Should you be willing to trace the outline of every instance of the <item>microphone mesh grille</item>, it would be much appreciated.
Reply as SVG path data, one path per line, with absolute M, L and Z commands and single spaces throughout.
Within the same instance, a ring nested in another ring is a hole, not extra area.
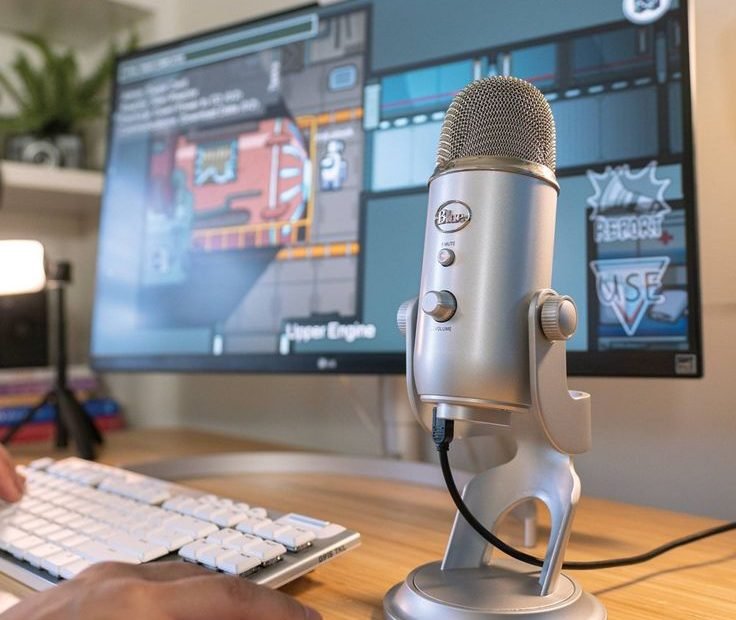
M 499 76 L 475 80 L 457 94 L 449 107 L 442 127 L 437 154 L 437 165 L 439 169 L 446 167 L 451 161 L 462 157 L 479 156 L 501 156 L 514 157 L 544 165 L 554 171 L 556 163 L 556 143 L 554 119 L 549 105 L 543 94 L 530 83 L 514 77 Z

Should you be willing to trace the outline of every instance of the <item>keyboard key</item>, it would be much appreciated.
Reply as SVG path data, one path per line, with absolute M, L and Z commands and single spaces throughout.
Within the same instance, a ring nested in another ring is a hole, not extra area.
M 0 548 L 7 551 L 12 543 L 17 540 L 27 537 L 29 534 L 25 531 L 9 525 L 0 526 Z
M 319 520 L 296 513 L 289 513 L 277 519 L 277 523 L 291 525 L 295 527 L 313 532 L 318 539 L 326 539 L 335 536 L 344 532 L 345 528 L 341 525 Z
M 190 497 L 178 495 L 172 497 L 163 503 L 162 508 L 172 511 L 178 511 L 179 506 L 183 503 L 191 499 Z
M 179 551 L 179 555 L 184 558 L 195 563 L 197 560 L 197 554 L 199 550 L 217 546 L 202 540 L 197 540 L 184 546 Z
M 261 565 L 261 561 L 257 558 L 253 556 L 246 556 L 235 551 L 228 551 L 218 555 L 216 567 L 226 573 L 234 575 L 238 575 L 250 573 Z
M 291 549 L 297 549 L 309 544 L 316 538 L 316 535 L 308 530 L 295 528 L 291 526 L 277 526 L 273 531 L 271 538 L 277 542 L 282 544 Z
M 200 507 L 200 502 L 192 498 L 188 498 L 180 503 L 176 511 L 182 514 L 187 515 L 193 515 L 195 510 Z
M 278 558 L 286 553 L 287 549 L 281 544 L 270 541 L 260 541 L 257 543 L 247 543 L 241 546 L 242 553 L 258 558 L 263 563 L 268 563 Z
M 50 521 L 55 521 L 59 517 L 68 513 L 68 511 L 63 508 L 59 507 L 54 507 L 46 511 L 39 510 L 37 513 L 40 516 Z
M 45 570 L 54 576 L 59 577 L 62 567 L 77 561 L 81 560 L 80 556 L 63 550 L 58 553 L 48 556 L 42 559 L 41 564 L 41 568 Z
M 124 562 L 134 564 L 139 564 L 140 560 L 132 554 L 124 553 L 105 544 L 99 541 L 92 540 L 75 547 L 72 551 L 91 563 L 109 561 L 113 561 Z
M 44 470 L 48 467 L 54 463 L 54 459 L 49 457 L 45 457 L 43 458 L 35 459 L 27 466 L 30 468 L 36 470 Z
M 197 562 L 201 563 L 211 568 L 216 568 L 218 555 L 227 551 L 218 545 L 206 543 L 205 545 L 198 548 L 196 554 L 196 558 Z
M 258 528 L 264 529 L 270 526 L 273 522 L 269 519 L 251 517 L 243 520 L 236 525 L 236 530 L 249 534 L 256 534 Z
M 248 517 L 256 519 L 266 519 L 268 516 L 267 509 L 260 507 L 251 507 L 247 512 Z
M 65 579 L 71 579 L 80 573 L 91 565 L 91 563 L 84 559 L 80 559 L 64 565 L 60 567 L 59 576 Z
M 106 539 L 105 543 L 111 548 L 137 558 L 141 562 L 148 562 L 168 554 L 168 548 L 163 546 L 148 542 L 137 540 L 126 534 L 116 533 Z
M 77 534 L 73 530 L 62 528 L 50 534 L 45 537 L 48 541 L 55 543 L 59 543 L 64 540 L 77 536 Z
M 187 533 L 166 530 L 165 528 L 157 528 L 143 533 L 143 538 L 149 542 L 162 545 L 170 551 L 174 551 L 193 541 L 194 537 Z
M 44 540 L 37 536 L 33 535 L 26 535 L 26 536 L 14 539 L 8 546 L 7 551 L 19 559 L 22 559 L 25 552 L 30 549 L 44 543 Z
M 61 530 L 63 528 L 59 525 L 54 523 L 47 523 L 45 526 L 35 529 L 34 532 L 37 535 L 44 538 L 53 533 Z
M 191 516 L 196 518 L 209 521 L 213 521 L 212 517 L 216 514 L 224 511 L 216 505 L 209 503 L 201 503 L 192 511 Z
M 73 536 L 60 540 L 59 544 L 66 549 L 73 549 L 77 547 L 82 544 L 91 540 L 91 538 L 76 532 Z
M 213 524 L 186 516 L 181 516 L 177 519 L 167 524 L 166 529 L 173 531 L 184 532 L 189 534 L 196 538 L 203 538 L 219 530 L 219 528 Z
M 247 515 L 247 511 L 243 511 L 235 508 L 228 508 L 221 510 L 211 516 L 211 521 L 212 521 L 219 526 L 225 528 L 232 528 L 242 521 L 248 519 Z
M 221 530 L 209 535 L 206 540 L 213 544 L 217 544 L 224 547 L 227 547 L 229 543 L 242 540 L 244 535 L 230 528 Z
M 44 543 L 42 544 L 27 550 L 23 555 L 23 559 L 36 567 L 40 567 L 41 563 L 44 558 L 58 553 L 63 551 L 63 549 L 57 545 L 50 543 Z

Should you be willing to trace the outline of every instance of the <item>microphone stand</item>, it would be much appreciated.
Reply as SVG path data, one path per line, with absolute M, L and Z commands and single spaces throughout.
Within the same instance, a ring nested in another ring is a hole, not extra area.
M 584 592 L 575 580 L 560 572 L 581 488 L 571 457 L 590 448 L 590 395 L 567 389 L 565 334 L 547 321 L 543 328 L 541 320 L 544 307 L 571 301 L 548 288 L 535 293 L 530 305 L 528 318 L 531 406 L 527 411 L 508 414 L 509 423 L 518 443 L 517 453 L 511 461 L 476 476 L 464 488 L 463 497 L 468 508 L 489 531 L 496 531 L 502 518 L 522 502 L 537 498 L 548 507 L 551 519 L 550 535 L 542 569 L 511 559 L 492 560 L 492 547 L 470 526 L 462 515 L 457 514 L 443 560 L 418 567 L 389 591 L 384 599 L 384 615 L 388 620 L 511 620 L 604 620 L 607 616 L 605 609 L 595 597 Z M 417 412 L 421 411 L 413 373 L 414 334 L 417 320 L 417 299 L 402 306 L 398 323 L 404 328 L 407 342 L 407 379 L 409 394 Z M 439 417 L 462 419 L 465 424 L 488 423 L 490 410 L 460 408 L 444 403 L 437 407 Z
M 58 262 L 51 268 L 47 278 L 56 294 L 56 337 L 57 341 L 55 361 L 55 374 L 53 387 L 37 405 L 28 410 L 22 419 L 10 428 L 2 439 L 3 444 L 8 444 L 22 427 L 32 422 L 36 415 L 46 406 L 51 406 L 56 408 L 55 425 L 55 446 L 62 449 L 68 445 L 70 436 L 74 442 L 79 456 L 88 459 L 95 459 L 94 443 L 101 444 L 103 440 L 100 433 L 68 384 L 67 367 L 67 330 L 65 300 L 65 288 L 71 281 L 71 265 L 67 262 Z

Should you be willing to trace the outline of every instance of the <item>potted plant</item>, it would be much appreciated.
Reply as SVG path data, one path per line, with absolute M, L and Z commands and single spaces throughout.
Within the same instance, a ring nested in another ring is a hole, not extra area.
M 0 115 L 0 134 L 5 136 L 5 157 L 9 159 L 70 167 L 84 167 L 85 151 L 81 131 L 86 122 L 102 117 L 107 101 L 107 86 L 113 72 L 116 48 L 112 47 L 94 69 L 86 76 L 81 76 L 75 53 L 71 50 L 56 52 L 42 37 L 21 32 L 18 37 L 38 52 L 42 60 L 41 65 L 35 65 L 25 51 L 18 51 L 11 65 L 13 77 L 0 70 L 0 89 L 15 103 L 16 113 L 11 115 Z M 131 36 L 127 46 L 130 50 L 136 43 L 136 36 Z

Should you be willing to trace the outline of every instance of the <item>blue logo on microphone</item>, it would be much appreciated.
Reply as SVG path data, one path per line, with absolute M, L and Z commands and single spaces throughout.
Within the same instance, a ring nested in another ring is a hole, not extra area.
M 468 205 L 460 201 L 451 200 L 444 203 L 438 208 L 434 219 L 434 223 L 437 229 L 444 233 L 450 233 L 458 231 L 467 226 L 471 219 L 471 211 Z

